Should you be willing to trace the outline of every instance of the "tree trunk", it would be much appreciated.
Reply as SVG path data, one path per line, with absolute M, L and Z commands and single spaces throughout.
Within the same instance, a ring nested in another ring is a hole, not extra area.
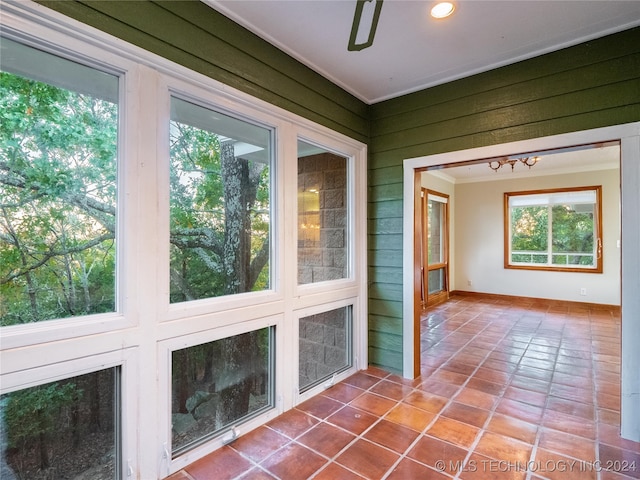
M 8 217 L 6 210 L 3 208 L 2 210 L 5 221 L 5 226 L 12 240 L 13 244 L 19 252 L 21 263 L 26 272 L 25 277 L 27 284 L 27 290 L 30 302 L 32 314 L 32 318 L 31 321 L 36 322 L 40 319 L 38 308 L 36 293 L 37 292 L 36 287 L 31 274 L 28 268 L 28 264 L 25 253 L 23 249 L 16 233 Z
M 221 144 L 221 171 L 224 189 L 225 207 L 224 269 L 225 279 L 225 294 L 248 292 L 253 286 L 250 279 L 251 249 L 251 218 L 250 211 L 255 201 L 257 189 L 257 179 L 251 178 L 251 174 L 248 161 L 234 157 L 234 145 L 230 142 Z
M 177 357 L 176 362 L 177 366 L 178 384 L 178 413 L 188 413 L 186 403 L 189 397 L 189 353 L 185 349 L 174 353 Z
M 84 305 L 83 312 L 88 315 L 91 311 L 92 305 L 91 296 L 89 288 L 89 276 L 93 267 L 91 267 L 87 270 L 86 262 L 82 261 L 81 264 L 81 284 L 83 293 Z
M 47 435 L 42 431 L 39 435 L 40 464 L 40 469 L 44 470 L 49 468 L 50 464 L 48 452 L 48 446 Z
M 90 402 L 90 431 L 96 432 L 101 430 L 100 413 L 100 387 L 99 376 L 95 374 L 91 376 L 90 386 L 90 390 L 89 394 Z
M 71 267 L 71 260 L 69 254 L 65 254 L 63 257 L 64 269 L 66 280 L 63 284 L 63 295 L 65 296 L 67 305 L 67 310 L 70 314 L 74 315 L 76 312 L 76 303 L 77 303 L 75 287 Z
M 225 425 L 243 417 L 249 413 L 249 401 L 256 374 L 251 357 L 258 352 L 258 332 L 253 331 L 222 340 L 222 365 L 228 377 L 237 378 L 237 383 L 223 389 L 220 393 L 220 402 L 221 406 L 218 410 L 218 420 Z
M 79 447 L 81 435 L 80 428 L 80 419 L 79 406 L 77 401 L 74 401 L 71 407 L 71 415 L 72 435 L 72 439 L 73 447 L 75 448 Z
M 225 283 L 225 294 L 231 294 L 247 292 L 253 288 L 257 275 L 252 275 L 251 260 L 251 210 L 256 200 L 260 169 L 251 167 L 247 160 L 236 158 L 232 141 L 221 144 L 221 171 L 225 204 L 225 230 L 223 252 L 223 271 Z M 249 358 L 259 351 L 257 332 L 251 332 L 222 340 L 221 365 L 226 377 L 236 379 L 234 384 L 226 386 L 220 393 L 220 402 L 217 415 L 220 426 L 229 424 L 245 416 L 249 411 L 250 394 L 255 383 L 255 370 Z

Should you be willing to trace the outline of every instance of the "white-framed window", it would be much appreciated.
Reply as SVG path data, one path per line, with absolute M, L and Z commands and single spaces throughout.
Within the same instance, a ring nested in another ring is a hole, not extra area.
M 159 399 L 158 420 L 165 443 L 166 453 L 162 463 L 162 475 L 181 469 L 206 453 L 222 446 L 270 419 L 280 412 L 276 392 L 281 389 L 282 380 L 276 376 L 276 364 L 282 361 L 275 356 L 282 356 L 282 352 L 276 351 L 276 345 L 284 341 L 282 315 L 274 315 L 203 332 L 163 340 L 158 343 L 158 364 L 167 366 L 170 373 L 159 380 L 160 390 L 165 394 Z
M 355 320 L 360 314 L 360 305 L 357 298 L 345 296 L 341 299 L 300 308 L 294 312 L 295 318 L 294 332 L 296 340 L 295 348 L 297 359 L 297 368 L 294 373 L 293 385 L 297 393 L 295 403 L 303 402 L 347 377 L 357 370 L 361 359 L 360 339 L 358 339 L 360 325 Z
M 29 342 L 35 343 L 40 339 L 34 331 L 56 331 L 57 336 L 73 335 L 103 330 L 122 320 L 124 306 L 117 293 L 127 273 L 121 252 L 122 240 L 120 233 L 124 221 L 120 199 L 128 192 L 121 174 L 121 149 L 122 88 L 125 84 L 124 71 L 103 62 L 82 63 L 62 47 L 52 48 L 44 42 L 21 42 L 13 32 L 6 30 L 1 38 L 2 46 L 0 104 L 0 207 L 0 293 L 3 299 L 0 320 L 8 343 L 26 338 L 22 333 L 30 331 Z M 53 321 L 34 329 L 30 324 Z
M 170 153 L 170 304 L 271 289 L 271 177 L 273 161 L 273 133 L 271 129 L 171 95 Z
M 297 204 L 298 238 L 297 252 L 299 285 L 313 284 L 335 280 L 347 279 L 351 278 L 351 231 L 350 196 L 353 189 L 353 180 L 351 172 L 352 159 L 299 138 L 298 143 L 298 195 Z
M 0 266 L 0 281 L 14 274 L 23 281 L 19 288 L 0 286 L 0 317 L 7 321 L 0 328 L 0 396 L 39 386 L 46 390 L 73 417 L 73 403 L 63 404 L 76 395 L 71 385 L 114 377 L 115 413 L 113 478 L 162 478 L 276 416 L 322 388 L 324 376 L 299 389 L 299 318 L 312 317 L 322 328 L 342 324 L 348 335 L 337 335 L 343 354 L 330 377 L 340 380 L 366 364 L 366 145 L 227 87 L 32 3 L 3 5 L 1 70 L 4 78 L 19 74 L 36 76 L 23 91 L 22 108 L 1 111 L 5 136 L 0 140 L 0 201 L 7 212 L 0 227 L 1 255 L 14 263 Z M 342 183 L 343 239 L 333 266 L 341 271 L 308 284 L 298 283 L 298 145 L 301 140 L 339 158 L 337 181 Z M 22 149 L 22 163 L 6 167 L 12 146 L 26 144 L 18 126 L 30 122 L 37 107 L 45 110 L 37 123 L 59 150 Z M 77 111 L 90 126 L 83 129 L 57 114 L 62 108 L 56 103 L 39 103 L 29 110 L 27 100 L 37 94 L 51 99 L 68 98 L 64 108 Z M 68 309 L 73 315 L 52 314 L 27 323 L 9 325 L 29 312 L 42 311 L 45 305 Z M 237 389 L 235 403 L 249 408 L 225 413 L 225 394 Z M 225 236 L 241 231 L 247 236 L 225 249 Z M 90 109 L 82 111 L 78 98 L 94 99 Z M 20 241 L 10 243 L 10 232 L 20 228 Z M 233 351 L 247 360 L 242 372 Z M 320 317 L 333 309 L 342 312 L 331 319 Z M 21 54 L 5 57 L 7 44 Z M 47 80 L 51 84 L 41 91 L 32 86 Z M 96 119 L 96 113 L 110 113 L 111 117 Z M 177 417 L 185 411 L 196 421 Z M 252 390 L 239 392 L 243 384 L 251 384 Z M 35 274 L 40 261 L 47 271 Z M 233 210 L 235 199 L 245 210 Z M 10 112 L 15 126 L 4 121 Z M 241 222 L 237 230 L 226 224 Z M 59 282 L 47 286 L 50 276 Z M 18 66 L 8 67 L 10 57 Z
M 520 192 L 508 192 L 504 194 L 505 216 L 505 268 L 511 268 L 602 273 L 602 186 L 590 186 Z
M 3 472 L 19 478 L 36 478 L 44 472 L 60 477 L 73 477 L 87 472 L 98 471 L 112 478 L 126 478 L 137 469 L 135 427 L 129 421 L 135 409 L 135 397 L 138 393 L 135 384 L 138 369 L 135 349 L 124 349 L 120 351 L 94 355 L 89 358 L 44 365 L 21 372 L 3 374 L 0 404 L 3 433 Z
M 329 381 L 329 384 L 333 384 L 333 378 L 353 366 L 353 344 L 352 340 L 353 330 L 352 326 L 353 304 L 303 316 L 298 319 L 299 341 L 299 352 L 298 359 L 299 367 L 298 384 L 299 392 L 303 393 L 324 382 Z

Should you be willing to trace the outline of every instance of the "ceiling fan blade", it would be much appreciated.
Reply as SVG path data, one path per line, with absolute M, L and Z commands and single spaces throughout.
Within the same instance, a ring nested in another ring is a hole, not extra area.
M 377 27 L 380 14 L 382 8 L 383 0 L 357 0 L 355 12 L 348 45 L 348 51 L 359 51 L 371 46 L 372 45 Z M 362 43 L 356 43 L 359 31 L 360 31 L 363 13 L 365 5 L 374 2 L 375 2 L 374 9 L 370 25 L 368 25 L 369 31 L 367 41 Z

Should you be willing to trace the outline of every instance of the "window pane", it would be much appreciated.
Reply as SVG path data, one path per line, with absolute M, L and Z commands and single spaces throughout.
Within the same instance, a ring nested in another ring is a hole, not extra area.
M 299 140 L 298 150 L 298 284 L 306 284 L 345 278 L 349 275 L 348 268 L 348 212 L 347 171 L 348 159 Z
M 553 256 L 553 263 L 560 265 L 572 265 L 593 266 L 595 261 L 594 250 L 595 243 L 594 238 L 595 234 L 594 225 L 594 205 L 584 204 L 571 205 L 571 204 L 557 205 L 552 208 Z
M 547 263 L 548 227 L 548 207 L 515 207 L 511 209 L 511 261 L 514 263 Z
M 544 253 L 516 253 L 512 254 L 512 263 L 520 263 L 543 264 L 548 264 L 548 256 L 546 252 Z
M 272 327 L 259 330 L 176 351 L 172 355 L 172 449 L 175 456 L 205 441 L 215 435 L 273 406 L 273 352 Z
M 428 272 L 428 293 L 433 294 L 445 290 L 444 275 L 444 267 L 436 270 L 432 270 Z
M 350 367 L 352 363 L 351 358 L 351 316 L 352 306 L 321 313 L 299 319 L 299 388 L 301 392 L 307 390 L 327 379 L 333 375 Z
M 428 265 L 444 263 L 444 230 L 445 210 L 446 204 L 430 199 L 428 201 Z
M 115 432 L 119 430 L 118 421 L 119 400 L 116 396 L 119 372 L 116 367 L 14 392 L 0 396 L 0 419 L 2 423 L 1 453 L 2 478 L 26 478 L 35 480 L 60 479 L 93 479 L 102 480 L 120 478 L 118 443 Z
M 246 292 L 270 289 L 270 187 L 271 131 L 179 99 L 172 98 L 170 134 L 171 147 L 170 196 L 170 299 L 172 303 Z
M 119 78 L 2 38 L 2 70 L 0 74 L 0 298 L 0 322 L 2 326 L 114 311 L 116 307 L 115 292 L 116 239 L 116 183 L 118 114 L 117 95 Z M 29 63 L 37 61 L 38 69 Z
M 602 261 L 601 228 L 599 224 L 598 213 L 600 209 L 601 186 L 541 191 L 531 194 L 525 192 L 506 193 L 509 208 L 510 250 L 510 264 L 520 267 L 526 266 L 547 268 L 551 267 L 575 271 L 587 271 L 598 273 L 602 272 Z

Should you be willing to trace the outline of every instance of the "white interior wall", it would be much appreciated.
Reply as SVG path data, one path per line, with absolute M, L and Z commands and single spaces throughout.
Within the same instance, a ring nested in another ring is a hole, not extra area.
M 620 305 L 620 251 L 618 244 L 620 237 L 620 169 L 611 169 L 598 171 L 474 183 L 455 184 L 455 241 L 452 245 L 455 256 L 452 289 L 466 291 L 614 305 Z M 503 193 L 507 192 L 594 185 L 602 185 L 603 229 L 603 249 L 604 261 L 602 274 L 504 269 Z M 587 295 L 580 295 L 580 288 L 586 288 Z

